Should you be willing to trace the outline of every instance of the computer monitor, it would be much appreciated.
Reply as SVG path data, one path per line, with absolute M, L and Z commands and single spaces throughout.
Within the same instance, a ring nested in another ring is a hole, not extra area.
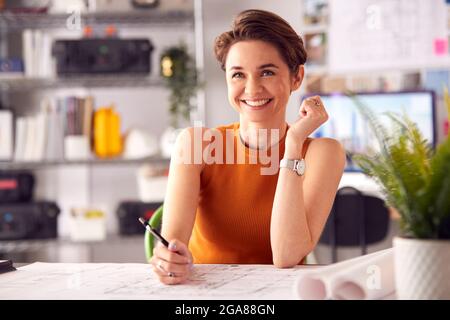
M 360 170 L 351 162 L 351 155 L 358 153 L 365 153 L 369 148 L 373 149 L 377 149 L 378 145 L 371 129 L 363 119 L 357 109 L 354 101 L 348 96 L 344 94 L 324 94 L 318 93 L 322 100 L 329 116 L 329 120 L 315 131 L 311 137 L 331 137 L 340 141 L 346 149 L 347 155 L 347 164 L 346 171 L 356 171 Z M 416 123 L 424 138 L 428 140 L 431 146 L 434 147 L 436 142 L 435 109 L 435 100 L 433 91 L 415 91 L 409 92 L 356 93 L 356 98 L 369 108 L 375 113 L 382 124 L 389 129 L 391 126 L 391 121 L 387 116 L 382 114 L 388 112 L 396 113 L 401 115 L 405 112 L 412 121 Z M 302 99 L 309 97 L 317 94 L 309 94 Z

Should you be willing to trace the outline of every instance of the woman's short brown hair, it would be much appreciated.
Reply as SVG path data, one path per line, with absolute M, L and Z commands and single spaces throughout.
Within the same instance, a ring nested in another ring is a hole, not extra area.
M 267 11 L 251 9 L 243 11 L 234 19 L 231 30 L 223 33 L 216 38 L 214 48 L 216 58 L 219 62 L 223 70 L 225 70 L 226 57 L 231 46 L 237 42 L 247 40 L 259 40 L 268 42 L 276 47 L 292 74 L 296 74 L 299 70 L 299 66 L 306 62 L 307 56 L 302 39 L 284 19 L 273 13 Z

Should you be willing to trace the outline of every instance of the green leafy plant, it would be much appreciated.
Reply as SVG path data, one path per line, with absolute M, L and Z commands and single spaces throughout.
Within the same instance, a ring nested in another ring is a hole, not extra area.
M 169 104 L 170 102 L 169 110 L 171 117 L 171 126 L 177 128 L 180 120 L 189 120 L 191 111 L 194 107 L 195 102 L 193 99 L 199 87 L 196 67 L 195 62 L 188 52 L 185 44 L 180 44 L 180 45 L 168 48 L 161 54 L 161 75 L 165 80 L 166 87 L 168 87 L 171 93 L 170 92 Z
M 380 146 L 379 151 L 368 154 L 359 154 L 354 156 L 354 160 L 361 168 L 365 174 L 375 179 L 385 196 L 387 204 L 397 209 L 401 217 L 401 228 L 403 236 L 424 239 L 450 239 L 450 136 L 434 150 L 430 146 L 428 141 L 424 139 L 416 124 L 410 120 L 406 114 L 400 115 L 392 113 L 385 114 L 392 123 L 391 129 L 383 126 L 375 114 L 354 96 L 349 94 L 355 103 L 359 111 L 370 127 Z M 446 92 L 445 102 L 450 111 L 450 100 Z

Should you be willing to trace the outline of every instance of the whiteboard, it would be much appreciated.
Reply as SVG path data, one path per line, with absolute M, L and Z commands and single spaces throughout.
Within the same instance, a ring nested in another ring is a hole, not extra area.
M 374 71 L 396 69 L 413 69 L 450 66 L 448 50 L 447 17 L 447 8 L 444 0 L 329 0 L 330 20 L 328 33 L 329 37 L 329 69 L 331 73 Z

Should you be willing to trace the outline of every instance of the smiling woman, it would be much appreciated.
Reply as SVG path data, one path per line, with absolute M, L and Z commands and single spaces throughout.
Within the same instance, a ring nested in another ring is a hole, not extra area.
M 335 140 L 325 138 L 313 139 L 307 137 L 329 118 L 319 96 L 307 99 L 299 106 L 298 119 L 289 125 L 286 121 L 286 108 L 291 93 L 299 88 L 303 79 L 306 55 L 301 38 L 284 19 L 270 12 L 259 10 L 245 10 L 235 18 L 232 29 L 217 37 L 214 48 L 217 59 L 225 73 L 229 102 L 239 115 L 239 122 L 212 128 L 187 128 L 179 136 L 170 166 L 169 179 L 164 206 L 162 235 L 171 242 L 169 247 L 157 246 L 150 261 L 156 274 L 163 283 L 171 284 L 182 283 L 188 278 L 193 263 L 272 264 L 278 267 L 291 267 L 303 262 L 306 255 L 313 251 L 328 217 L 345 163 L 345 154 L 341 145 Z M 191 155 L 192 162 L 176 161 L 187 154 Z M 239 161 L 240 155 L 246 159 Z M 268 167 L 276 169 L 264 171 Z

